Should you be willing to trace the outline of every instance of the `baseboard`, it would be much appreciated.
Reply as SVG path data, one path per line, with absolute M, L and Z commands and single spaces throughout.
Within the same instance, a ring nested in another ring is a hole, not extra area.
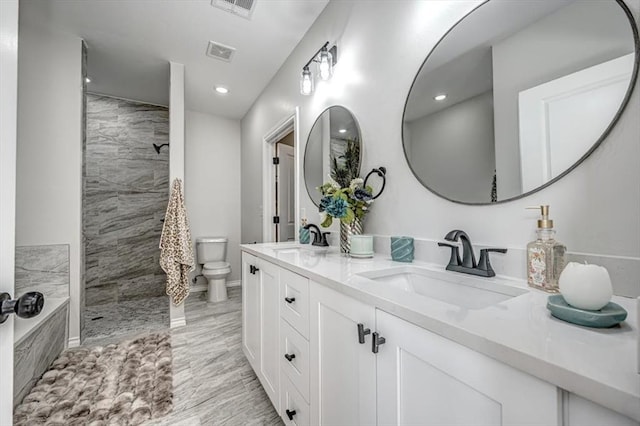
M 183 317 L 179 318 L 173 319 L 170 321 L 170 328 L 175 328 L 183 326 L 186 326 L 186 319 Z
M 70 337 L 68 340 L 68 348 L 71 348 L 80 346 L 80 338 L 78 337 Z

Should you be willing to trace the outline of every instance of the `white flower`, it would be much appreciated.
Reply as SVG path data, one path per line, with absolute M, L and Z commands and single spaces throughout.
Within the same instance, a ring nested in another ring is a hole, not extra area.
M 351 180 L 350 184 L 350 188 L 352 191 L 356 189 L 361 186 L 364 182 L 362 178 L 355 178 Z

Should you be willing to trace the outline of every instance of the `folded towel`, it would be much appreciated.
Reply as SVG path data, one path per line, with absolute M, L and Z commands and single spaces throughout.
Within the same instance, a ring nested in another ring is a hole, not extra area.
M 159 247 L 161 251 L 160 260 L 160 265 L 167 275 L 166 292 L 170 297 L 174 305 L 178 305 L 184 301 L 188 295 L 190 287 L 189 278 L 189 272 L 193 270 L 195 266 L 190 231 L 182 191 L 182 181 L 176 178 L 173 182 L 172 189 L 166 213 Z

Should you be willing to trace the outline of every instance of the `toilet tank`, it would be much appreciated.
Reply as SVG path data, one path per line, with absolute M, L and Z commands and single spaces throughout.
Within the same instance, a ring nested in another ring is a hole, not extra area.
M 197 264 L 203 264 L 212 262 L 225 261 L 226 257 L 227 238 L 221 237 L 202 237 L 196 239 L 196 246 Z

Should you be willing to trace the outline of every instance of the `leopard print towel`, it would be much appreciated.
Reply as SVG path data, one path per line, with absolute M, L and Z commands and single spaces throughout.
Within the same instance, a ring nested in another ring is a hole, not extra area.
M 160 265 L 167 275 L 167 281 L 166 292 L 170 297 L 174 305 L 178 305 L 184 301 L 189 294 L 190 285 L 189 280 L 189 272 L 193 270 L 195 265 L 192 247 L 192 243 L 182 190 L 182 181 L 177 178 L 173 180 L 172 189 L 166 213 L 160 243 Z

